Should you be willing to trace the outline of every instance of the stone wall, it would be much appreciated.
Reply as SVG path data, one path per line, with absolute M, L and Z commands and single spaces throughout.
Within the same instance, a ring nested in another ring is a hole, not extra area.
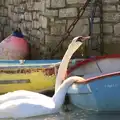
M 1 40 L 11 34 L 12 29 L 17 28 L 15 27 L 20 27 L 25 35 L 32 45 L 34 45 L 34 48 L 38 48 L 32 50 L 33 55 L 39 56 L 37 57 L 33 56 L 35 60 L 36 59 L 47 58 L 53 48 L 55 48 L 57 43 L 61 40 L 62 36 L 70 25 L 77 15 L 78 11 L 78 8 L 84 4 L 86 0 L 1 0 L 0 3 L 0 36 Z M 104 39 L 105 43 L 119 43 L 120 31 L 120 9 L 119 0 L 103 0 L 104 6 L 103 5 L 104 15 L 103 14 L 104 22 Z M 82 18 L 77 24 L 68 40 L 62 45 L 63 51 L 61 48 L 60 50 L 57 54 L 56 58 L 63 56 L 64 51 L 69 43 L 71 38 L 78 35 L 88 35 L 89 30 L 88 19 L 89 11 L 89 7 L 88 7 L 85 12 Z M 94 23 L 94 33 L 97 34 L 99 33 L 99 19 L 96 14 L 96 17 Z

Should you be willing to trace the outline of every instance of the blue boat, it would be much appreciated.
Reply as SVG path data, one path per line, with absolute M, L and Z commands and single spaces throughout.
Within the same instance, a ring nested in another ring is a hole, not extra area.
M 100 112 L 116 112 L 120 111 L 120 102 L 119 104 L 120 98 L 120 59 L 120 55 L 112 55 L 108 56 L 96 57 L 84 60 L 83 61 L 78 63 L 74 66 L 68 70 L 68 76 L 78 75 L 83 77 L 86 78 L 86 79 L 83 84 L 74 84 L 69 88 L 68 93 L 70 100 L 71 103 L 78 107 L 86 110 L 90 110 Z

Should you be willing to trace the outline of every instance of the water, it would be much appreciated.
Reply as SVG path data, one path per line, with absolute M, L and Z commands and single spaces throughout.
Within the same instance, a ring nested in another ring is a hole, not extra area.
M 120 113 L 98 113 L 100 114 L 96 113 L 95 113 L 88 111 L 83 110 L 71 105 L 69 105 L 69 108 L 72 110 L 68 112 L 63 112 L 63 111 L 62 109 L 59 113 L 51 115 L 39 116 L 30 118 L 18 119 L 16 120 L 120 120 Z M 15 120 L 13 119 L 6 119 L 9 120 Z M 0 119 L 0 120 L 4 120 L 2 119 Z

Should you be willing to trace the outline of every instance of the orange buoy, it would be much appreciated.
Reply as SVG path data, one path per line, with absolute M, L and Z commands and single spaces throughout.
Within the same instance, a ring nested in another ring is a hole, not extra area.
M 12 33 L 13 34 L 9 36 L 3 40 L 0 44 L 0 59 L 9 60 L 15 60 L 26 59 L 28 57 L 29 53 L 29 45 L 27 41 L 25 40 L 23 35 L 20 29 L 15 31 Z

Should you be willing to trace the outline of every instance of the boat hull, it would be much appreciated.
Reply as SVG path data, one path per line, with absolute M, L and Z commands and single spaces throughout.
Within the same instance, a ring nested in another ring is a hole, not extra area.
M 81 108 L 89 110 L 100 111 L 120 111 L 120 103 L 119 105 L 120 97 L 120 92 L 119 94 L 120 88 L 120 55 L 104 55 L 106 56 L 101 56 L 89 58 L 79 62 L 68 70 L 68 76 L 80 76 L 84 78 L 85 78 L 86 82 L 85 84 L 74 84 L 69 88 L 68 93 L 70 97 L 71 103 Z
M 84 84 L 73 84 L 68 91 L 68 92 L 70 99 L 71 103 L 80 108 L 87 110 L 91 110 L 101 112 L 113 112 L 120 111 L 120 102 L 119 104 L 120 98 L 120 74 L 119 72 L 117 73 L 112 73 L 112 75 L 105 74 L 103 78 L 103 76 L 96 76 L 93 81 L 93 78 L 89 79 L 88 78 L 88 83 Z
M 19 61 L 15 60 L 17 61 L 0 61 L 0 94 L 2 94 L 13 91 L 18 90 L 28 90 L 38 92 L 43 92 L 47 90 L 53 90 L 55 85 L 55 79 L 56 75 L 55 70 L 55 66 L 58 66 L 60 61 L 61 60 L 37 60 L 39 61 L 33 60 L 26 60 L 24 64 L 20 64 Z

